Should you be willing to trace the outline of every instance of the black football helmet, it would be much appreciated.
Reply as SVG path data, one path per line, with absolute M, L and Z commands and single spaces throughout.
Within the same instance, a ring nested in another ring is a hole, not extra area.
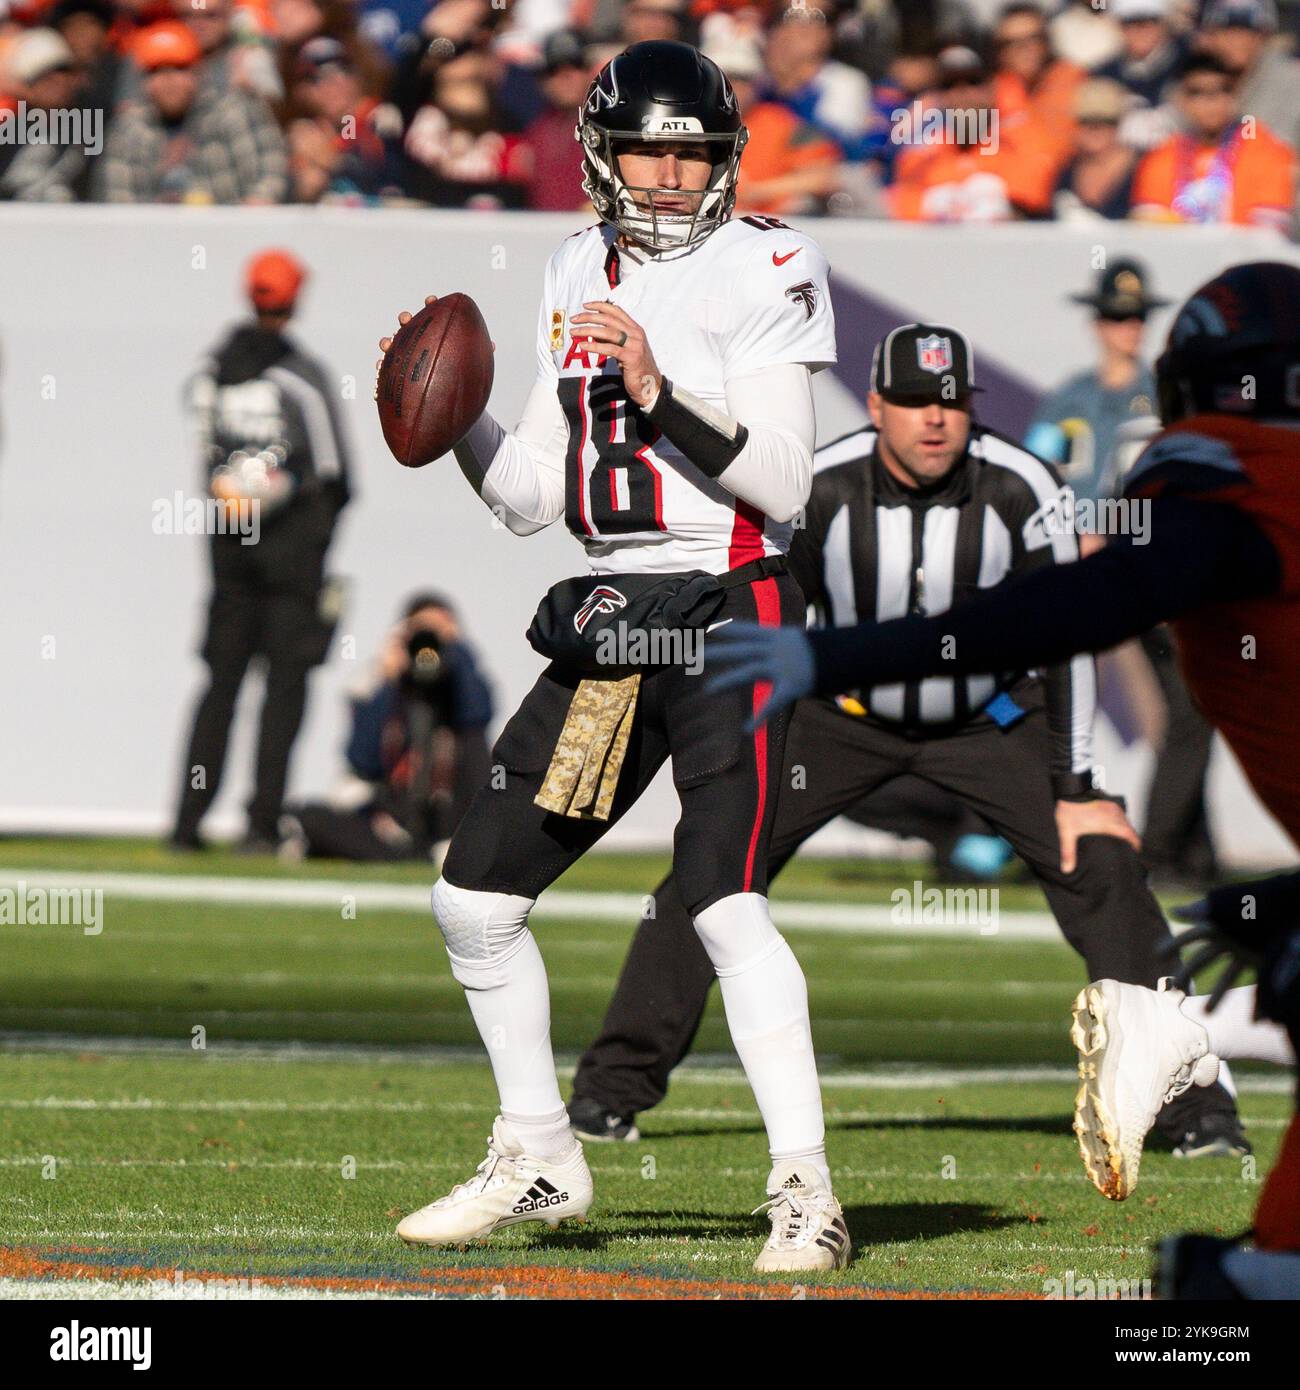
M 731 84 L 718 66 L 689 44 L 665 40 L 636 43 L 611 60 L 594 79 L 580 113 L 575 135 L 583 147 L 584 187 L 601 219 L 654 253 L 699 243 L 725 222 L 734 208 L 740 156 L 748 137 Z M 707 142 L 713 154 L 711 179 L 693 211 L 671 213 L 654 208 L 653 194 L 663 190 L 629 185 L 620 176 L 616 159 L 620 142 L 641 144 L 658 141 Z
M 1300 268 L 1280 262 L 1254 262 L 1231 267 L 1198 289 L 1181 307 L 1170 330 L 1166 349 L 1155 366 L 1160 415 L 1166 425 L 1193 414 L 1212 413 L 1261 418 L 1300 418 Z

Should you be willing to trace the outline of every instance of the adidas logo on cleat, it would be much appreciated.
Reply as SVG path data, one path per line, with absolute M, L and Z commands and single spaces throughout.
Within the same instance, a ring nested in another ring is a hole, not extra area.
M 520 1215 L 563 1204 L 569 1200 L 568 1192 L 558 1190 L 544 1178 L 539 1178 L 512 1208 L 513 1214 Z
M 800 1177 L 796 1174 L 791 1174 L 782 1185 L 782 1190 L 797 1188 L 803 1185 Z

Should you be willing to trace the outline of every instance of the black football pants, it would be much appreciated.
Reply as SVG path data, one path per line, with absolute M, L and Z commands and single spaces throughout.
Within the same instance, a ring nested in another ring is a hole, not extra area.
M 455 831 L 443 865 L 443 877 L 459 888 L 536 897 L 593 846 L 637 799 L 668 758 L 682 808 L 674 839 L 675 892 L 680 892 L 683 929 L 695 940 L 691 917 L 721 899 L 743 892 L 766 894 L 769 839 L 781 773 L 788 712 L 752 733 L 744 729 L 764 693 L 750 688 L 706 692 L 704 671 L 671 666 L 643 674 L 628 746 L 608 822 L 570 818 L 539 808 L 535 803 L 580 677 L 551 666 L 542 674 L 492 748 L 492 772 Z M 795 580 L 784 574 L 729 588 L 717 620 L 739 619 L 771 626 L 801 624 L 806 608 Z
M 243 546 L 235 535 L 213 535 L 211 542 L 214 583 L 202 653 L 210 672 L 209 682 L 198 703 L 187 748 L 174 835 L 180 841 L 193 840 L 220 787 L 238 694 L 254 656 L 265 660 L 266 681 L 257 742 L 255 790 L 248 807 L 248 835 L 275 842 L 293 745 L 303 719 L 309 671 L 322 660 L 329 640 L 319 612 L 327 540 L 310 516 L 276 519 L 255 545 Z
M 806 838 L 880 785 L 908 772 L 958 797 L 1012 845 L 1034 874 L 1068 943 L 1084 958 L 1087 979 L 1111 978 L 1152 987 L 1171 967 L 1158 953 L 1171 936 L 1134 850 L 1113 836 L 1087 836 L 1080 841 L 1077 868 L 1068 875 L 1061 871 L 1050 776 L 1050 742 L 1041 686 L 1029 681 L 1013 692 L 1027 716 L 1004 730 L 983 714 L 955 733 L 915 739 L 840 711 L 831 699 L 800 700 L 791 720 L 767 872 L 770 883 Z M 664 1098 L 671 1071 L 690 1049 L 715 977 L 670 875 L 656 890 L 654 909 L 639 924 L 599 1035 L 581 1059 L 573 1088 L 575 1098 L 590 1099 L 623 1116 L 645 1111 Z M 1161 1112 L 1161 1130 L 1180 1138 L 1189 1114 L 1234 1107 L 1228 1092 L 1218 1086 L 1193 1090 Z

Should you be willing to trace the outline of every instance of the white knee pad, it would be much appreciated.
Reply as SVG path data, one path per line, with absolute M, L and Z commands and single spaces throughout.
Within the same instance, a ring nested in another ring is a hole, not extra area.
M 536 899 L 502 893 L 471 890 L 457 887 L 442 876 L 434 885 L 431 897 L 432 910 L 444 938 L 454 978 L 467 989 L 487 989 L 504 983 L 506 964 L 529 939 L 528 914 Z
M 767 897 L 754 893 L 738 893 L 715 902 L 694 917 L 693 924 L 719 976 L 723 977 L 736 974 L 754 967 L 783 948 L 786 943 L 772 922 Z

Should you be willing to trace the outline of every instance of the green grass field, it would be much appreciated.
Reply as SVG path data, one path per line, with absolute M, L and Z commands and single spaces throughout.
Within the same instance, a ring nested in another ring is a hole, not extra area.
M 262 1292 L 620 1296 L 971 1292 L 1041 1295 L 1067 1277 L 1132 1281 L 1150 1274 L 1149 1244 L 1177 1229 L 1234 1231 L 1246 1226 L 1290 1107 L 1288 1077 L 1264 1072 L 1244 1076 L 1243 1109 L 1256 1146 L 1257 1165 L 1147 1155 L 1140 1189 L 1126 1204 L 1106 1204 L 1084 1180 L 1070 1130 L 1072 1052 L 1064 1028 L 1080 978 L 1079 961 L 1058 941 L 797 930 L 790 939 L 806 970 L 826 1084 L 830 1153 L 859 1256 L 847 1271 L 792 1288 L 749 1271 L 766 1223 L 748 1214 L 761 1199 L 767 1159 L 761 1129 L 714 1000 L 692 1065 L 682 1070 L 664 1106 L 642 1117 L 643 1142 L 590 1148 L 598 1201 L 587 1226 L 531 1235 L 527 1226 L 460 1254 L 408 1250 L 391 1235 L 397 1217 L 467 1176 L 481 1157 L 495 1101 L 466 1008 L 426 912 L 345 910 L 356 868 L 310 864 L 293 873 L 221 853 L 174 860 L 153 847 L 115 842 L 0 842 L 4 881 L 40 885 L 42 872 L 167 874 L 340 880 L 340 907 L 157 901 L 109 894 L 100 935 L 70 927 L 0 926 L 6 968 L 0 981 L 0 1295 L 149 1291 L 152 1281 L 185 1276 L 258 1280 Z M 633 923 L 556 919 L 537 923 L 552 982 L 555 1046 L 568 1064 L 596 1029 Z M 774 897 L 831 904 L 880 902 L 918 866 L 862 867 L 808 860 L 792 866 Z M 569 891 L 649 891 L 663 866 L 653 857 L 601 856 L 579 866 L 560 886 Z M 1001 910 L 1042 910 L 1036 890 L 1005 886 Z M 426 869 L 366 873 L 364 882 L 428 883 Z

